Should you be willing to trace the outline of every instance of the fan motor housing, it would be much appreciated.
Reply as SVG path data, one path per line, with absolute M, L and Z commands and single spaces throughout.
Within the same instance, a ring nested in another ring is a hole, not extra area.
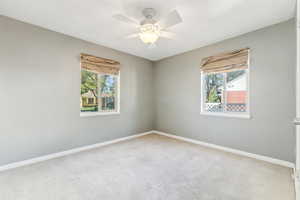
M 152 18 L 156 15 L 156 13 L 155 9 L 151 8 L 146 8 L 144 9 L 143 9 L 142 13 L 145 17 L 147 19 L 142 20 L 140 24 L 142 25 L 149 24 L 155 24 L 157 21 Z
M 142 14 L 147 18 L 153 18 L 156 14 L 156 12 L 154 8 L 145 8 L 144 10 L 143 8 Z

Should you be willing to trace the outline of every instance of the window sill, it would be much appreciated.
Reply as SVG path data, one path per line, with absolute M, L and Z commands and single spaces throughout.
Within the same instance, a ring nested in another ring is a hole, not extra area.
M 91 113 L 85 112 L 87 113 L 80 113 L 80 117 L 90 117 L 101 116 L 116 115 L 120 115 L 120 112 L 99 112 Z
M 221 113 L 213 113 L 205 112 L 201 112 L 200 115 L 210 116 L 221 117 L 232 118 L 247 119 L 251 119 L 252 117 L 248 114 L 242 114 L 244 115 L 237 114 Z

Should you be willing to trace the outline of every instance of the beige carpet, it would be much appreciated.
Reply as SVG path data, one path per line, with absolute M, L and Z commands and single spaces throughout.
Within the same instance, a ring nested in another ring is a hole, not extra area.
M 7 200 L 294 200 L 294 188 L 291 176 L 291 169 L 207 148 L 179 141 L 162 136 L 152 134 L 147 136 L 81 153 L 28 166 L 0 173 L 0 200 Z

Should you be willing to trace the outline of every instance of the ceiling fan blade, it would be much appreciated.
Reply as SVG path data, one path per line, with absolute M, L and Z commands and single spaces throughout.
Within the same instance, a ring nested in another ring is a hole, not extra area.
M 131 34 L 125 37 L 126 39 L 130 39 L 139 37 L 139 33 L 133 33 L 135 34 Z
M 158 22 L 158 24 L 163 28 L 161 29 L 165 29 L 171 27 L 180 23 L 183 21 L 179 13 L 175 10 L 170 13 L 169 13 L 167 17 Z
M 139 23 L 135 20 L 128 17 L 122 14 L 116 14 L 112 16 L 113 18 L 119 21 L 129 24 L 136 26 L 136 27 L 139 26 Z
M 176 36 L 174 33 L 165 31 L 160 31 L 160 37 L 170 39 L 175 39 L 175 35 Z

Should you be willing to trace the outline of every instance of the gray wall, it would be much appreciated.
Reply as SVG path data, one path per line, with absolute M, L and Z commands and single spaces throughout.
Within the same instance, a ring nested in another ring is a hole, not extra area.
M 203 141 L 294 162 L 294 128 L 292 122 L 295 115 L 295 32 L 294 21 L 290 21 L 176 56 L 155 62 L 153 71 L 153 63 L 147 60 L 27 24 L 0 16 L 0 124 L 0 166 L 9 163 L 99 142 L 106 141 L 154 129 Z M 251 91 L 250 95 L 252 120 L 200 116 L 200 78 L 199 65 L 201 58 L 221 52 L 246 47 L 251 47 Z M 122 65 L 121 76 L 121 115 L 89 117 L 79 117 L 80 79 L 79 54 L 83 52 L 120 61 Z
M 243 35 L 238 37 L 172 57 L 156 62 L 154 67 L 155 87 L 154 94 L 156 107 L 155 122 L 155 129 L 178 135 L 249 152 L 268 156 L 288 161 L 294 161 L 295 137 L 294 127 L 292 123 L 295 113 L 295 70 L 296 48 L 295 22 L 291 20 L 286 22 Z M 246 47 L 251 47 L 250 92 L 251 115 L 254 118 L 249 120 L 217 117 L 200 115 L 200 76 L 199 65 L 202 58 L 208 56 L 221 52 L 243 48 Z
M 107 48 L 17 21 L 0 16 L 0 114 L 0 165 L 86 145 L 105 141 L 151 130 L 153 126 L 153 101 L 152 96 L 153 73 L 152 62 Z M 79 57 L 80 53 L 87 53 L 106 58 L 110 58 L 121 62 L 121 115 L 89 117 L 83 118 L 79 117 L 80 107 L 80 74 Z

